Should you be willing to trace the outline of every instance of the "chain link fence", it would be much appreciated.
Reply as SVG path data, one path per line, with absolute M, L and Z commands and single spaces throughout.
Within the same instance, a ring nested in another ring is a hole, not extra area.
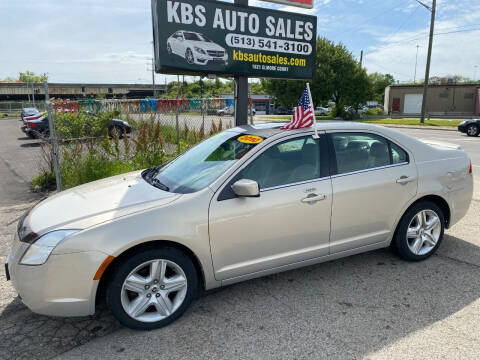
M 234 116 L 229 103 L 229 99 L 219 98 L 193 98 L 191 99 L 174 99 L 98 100 L 90 99 L 74 101 L 65 100 L 51 101 L 52 108 L 48 118 L 53 119 L 52 126 L 46 127 L 38 135 L 44 142 L 43 147 L 49 148 L 50 158 L 46 159 L 38 178 L 32 185 L 52 189 L 56 183 L 58 189 L 67 188 L 91 181 L 121 173 L 158 165 L 171 159 L 202 140 L 218 132 L 234 126 Z M 58 170 L 54 171 L 56 162 Z

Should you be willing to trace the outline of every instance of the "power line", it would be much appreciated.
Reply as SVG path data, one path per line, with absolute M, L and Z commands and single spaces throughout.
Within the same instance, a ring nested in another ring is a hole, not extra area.
M 406 43 L 410 42 L 414 42 L 414 41 L 423 39 L 428 38 L 429 35 L 422 35 L 424 36 L 410 38 L 394 42 L 387 45 L 383 45 L 373 49 L 364 54 L 367 55 L 386 48 L 392 47 Z M 434 34 L 434 36 L 445 35 L 457 33 L 470 32 L 479 31 L 480 29 L 480 28 L 475 28 L 473 29 L 467 29 L 454 31 L 442 32 L 438 32 Z

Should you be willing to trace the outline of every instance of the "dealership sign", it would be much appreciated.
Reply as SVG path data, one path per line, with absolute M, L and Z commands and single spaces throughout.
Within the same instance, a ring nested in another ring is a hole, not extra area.
M 155 54 L 155 68 L 157 72 L 166 73 L 238 75 L 246 75 L 256 77 L 266 77 L 300 79 L 309 79 L 313 77 L 316 49 L 316 17 L 312 16 L 253 7 L 248 7 L 215 1 L 197 0 L 152 0 L 153 27 Z

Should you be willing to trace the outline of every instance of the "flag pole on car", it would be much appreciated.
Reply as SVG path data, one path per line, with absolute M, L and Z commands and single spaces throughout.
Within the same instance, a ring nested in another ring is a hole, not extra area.
M 309 83 L 306 84 L 307 87 L 310 101 L 310 105 L 312 109 L 313 119 L 313 125 L 312 125 L 314 128 L 314 138 L 317 139 L 319 138 L 316 121 L 314 109 L 312 97 L 309 85 Z
M 281 129 L 286 130 L 291 130 L 303 128 L 314 127 L 314 133 L 313 138 L 317 139 L 319 138 L 318 133 L 314 111 L 312 98 L 310 90 L 309 83 L 307 83 L 306 88 L 303 93 L 298 104 L 293 113 L 291 121 L 287 124 L 281 127 Z

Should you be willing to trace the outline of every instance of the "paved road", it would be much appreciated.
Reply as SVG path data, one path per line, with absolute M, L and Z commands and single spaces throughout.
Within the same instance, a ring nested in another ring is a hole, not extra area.
M 29 191 L 29 184 L 32 177 L 38 170 L 39 163 L 42 153 L 39 142 L 28 138 L 20 129 L 21 123 L 18 118 L 8 118 L 4 119 L 0 119 L 0 131 L 2 135 L 2 139 L 0 142 L 0 207 L 5 206 L 12 205 L 31 200 L 33 195 Z
M 259 359 L 366 358 L 370 359 L 441 358 L 477 359 L 480 352 L 480 189 L 477 181 L 474 200 L 467 216 L 447 232 L 444 242 L 435 256 L 422 263 L 406 263 L 385 249 L 237 284 L 208 294 L 198 299 L 181 319 L 167 328 L 149 332 L 138 332 L 121 328 L 108 311 L 102 310 L 92 317 L 64 319 L 34 315 L 22 305 L 10 284 L 5 282 L 3 268 L 0 269 L 0 359 L 21 358 L 51 358 L 57 356 L 64 359 L 141 359 Z M 28 206 L 28 179 L 36 165 L 30 159 L 38 153 L 38 148 L 19 146 L 30 141 L 22 139 L 15 122 L 4 120 L 0 124 L 5 140 L 0 146 L 0 261 L 4 261 L 17 218 Z M 454 132 L 401 129 L 414 136 L 434 138 L 461 144 L 471 157 L 477 174 L 480 167 L 480 138 L 471 139 Z

